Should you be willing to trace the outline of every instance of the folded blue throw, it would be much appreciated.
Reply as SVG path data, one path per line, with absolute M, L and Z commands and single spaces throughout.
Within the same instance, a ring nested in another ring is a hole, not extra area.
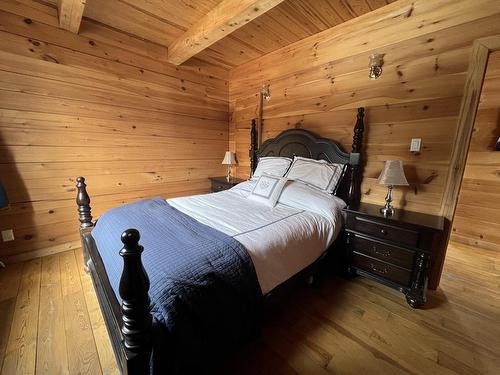
M 101 216 L 92 232 L 111 284 L 119 301 L 118 287 L 123 265 L 122 259 L 118 253 L 122 246 L 119 235 L 128 228 L 138 229 L 141 235 L 140 243 L 144 248 L 142 255 L 144 267 L 150 279 L 151 312 L 154 318 L 154 336 L 153 363 L 154 373 L 158 374 L 170 371 L 181 373 L 197 372 L 204 366 L 252 335 L 258 323 L 262 295 L 253 264 L 245 248 L 233 238 L 201 223 L 172 207 L 162 198 L 153 198 L 111 209 Z

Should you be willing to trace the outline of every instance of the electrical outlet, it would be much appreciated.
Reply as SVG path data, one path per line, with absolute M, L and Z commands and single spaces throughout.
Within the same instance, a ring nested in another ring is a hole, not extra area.
M 421 146 L 421 138 L 413 138 L 411 141 L 410 148 L 410 152 L 420 152 Z
M 5 230 L 1 231 L 1 234 L 3 242 L 13 241 L 14 239 L 14 233 L 12 229 L 8 229 L 10 230 Z

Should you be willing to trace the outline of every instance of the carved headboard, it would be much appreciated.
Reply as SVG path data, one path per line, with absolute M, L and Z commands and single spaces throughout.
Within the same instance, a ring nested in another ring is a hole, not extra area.
M 344 152 L 338 144 L 333 140 L 318 137 L 312 132 L 302 129 L 293 129 L 285 130 L 274 138 L 269 139 L 262 143 L 261 147 L 257 149 L 257 133 L 255 120 L 252 121 L 250 157 L 252 173 L 254 172 L 258 162 L 258 157 L 275 156 L 281 156 L 293 158 L 295 156 L 300 156 L 318 160 L 322 159 L 332 163 L 347 164 L 348 167 L 340 186 L 337 195 L 343 199 L 351 206 L 360 201 L 359 192 L 361 180 L 358 169 L 359 165 L 362 142 L 362 136 L 364 128 L 364 108 L 358 108 L 357 119 L 354 129 L 352 152 L 348 153 Z

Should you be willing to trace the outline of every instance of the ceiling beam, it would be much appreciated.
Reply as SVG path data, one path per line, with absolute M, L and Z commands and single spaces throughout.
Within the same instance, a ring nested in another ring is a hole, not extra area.
M 168 61 L 176 65 L 181 64 L 190 58 L 254 19 L 263 14 L 285 0 L 224 0 L 203 17 L 170 45 L 168 51 Z
M 78 33 L 80 26 L 86 2 L 86 0 L 58 0 L 58 4 L 59 26 L 64 29 L 68 30 L 74 33 Z

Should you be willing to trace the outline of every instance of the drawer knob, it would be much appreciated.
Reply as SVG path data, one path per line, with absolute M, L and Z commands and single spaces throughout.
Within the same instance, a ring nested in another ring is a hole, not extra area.
M 385 229 L 381 229 L 380 233 L 381 231 L 381 234 L 386 235 L 388 234 L 388 231 Z
M 375 246 L 374 245 L 372 249 L 375 254 L 380 255 L 386 257 L 390 256 L 392 251 L 384 249 L 380 250 Z
M 376 272 L 380 274 L 387 274 L 389 270 L 387 269 L 389 268 L 385 267 L 381 269 L 377 268 L 373 263 L 371 264 L 370 265 L 370 266 L 372 270 L 372 271 Z

